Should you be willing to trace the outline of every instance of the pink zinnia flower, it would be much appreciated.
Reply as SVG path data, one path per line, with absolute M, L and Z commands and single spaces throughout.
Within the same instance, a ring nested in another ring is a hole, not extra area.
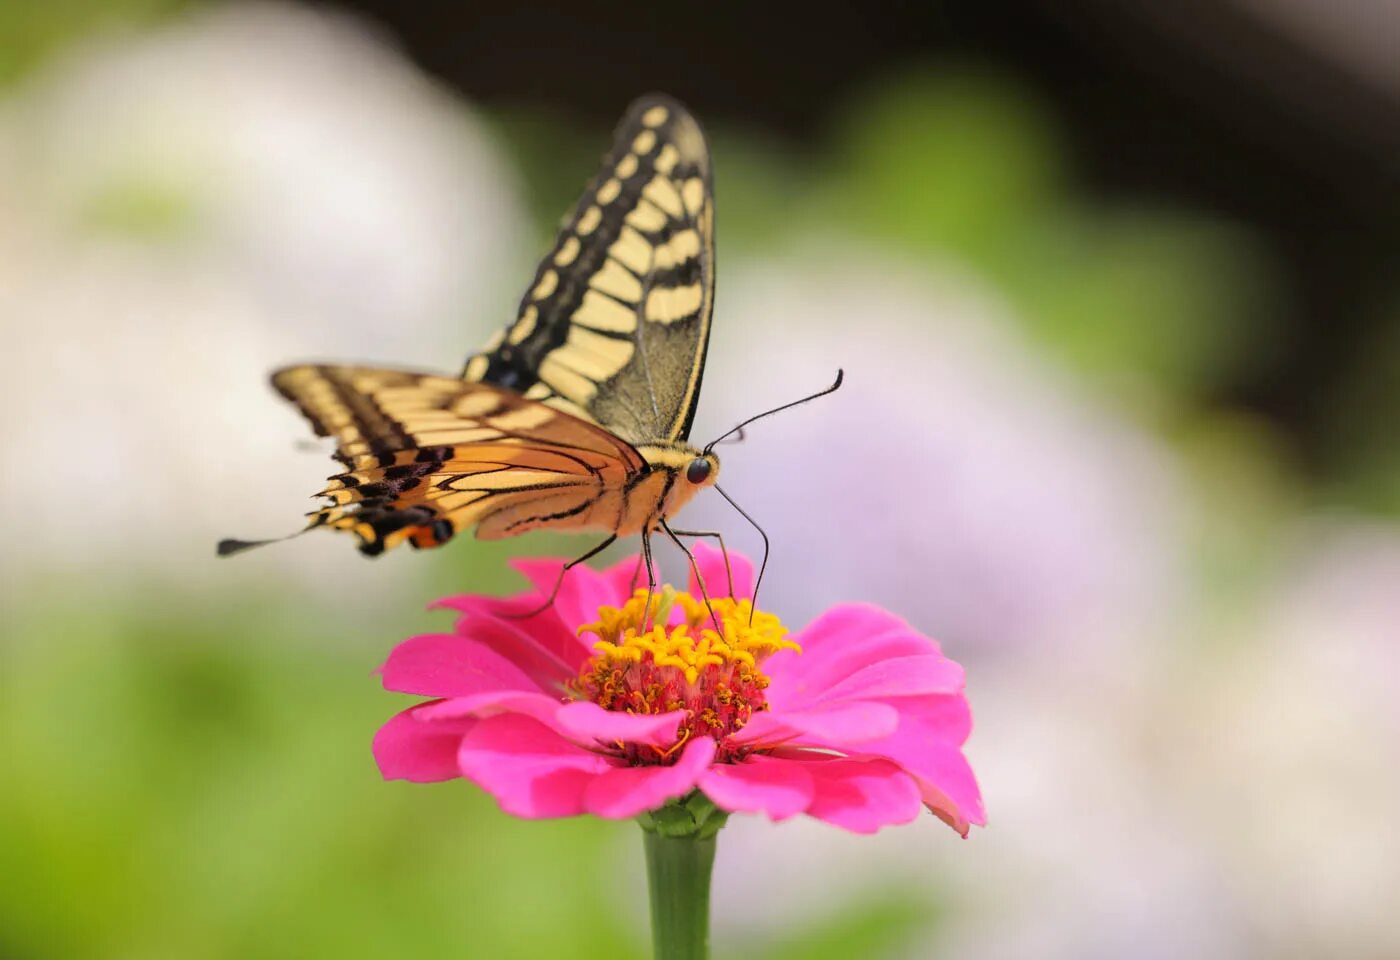
M 493 795 L 506 812 L 531 819 L 588 813 L 607 818 L 631 818 L 698 789 L 725 812 L 760 812 L 777 821 L 804 813 L 860 834 L 914 820 L 925 806 L 962 834 L 985 820 L 979 789 L 961 750 L 971 725 L 961 666 L 943 656 L 937 644 L 879 607 L 837 605 L 791 638 L 777 617 L 751 607 L 752 565 L 731 551 L 735 597 L 710 597 L 720 635 L 694 581 L 689 594 L 660 589 L 651 604 L 656 623 L 642 624 L 647 591 L 634 589 L 635 559 L 602 571 L 573 568 L 550 609 L 524 619 L 510 617 L 536 609 L 557 581 L 562 560 L 524 560 L 514 563 L 536 589 L 513 598 L 452 597 L 437 604 L 462 612 L 454 632 L 413 637 L 397 646 L 381 670 L 386 689 L 437 698 L 400 712 L 378 732 L 373 748 L 383 776 L 427 783 L 464 776 Z M 722 553 L 700 544 L 695 554 L 705 584 L 727 583 Z

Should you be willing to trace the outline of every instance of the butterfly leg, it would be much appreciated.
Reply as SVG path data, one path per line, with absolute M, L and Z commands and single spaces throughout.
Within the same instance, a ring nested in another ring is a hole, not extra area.
M 570 569 L 594 557 L 616 541 L 617 535 L 613 534 L 580 556 L 573 559 L 564 564 L 557 577 L 554 585 L 548 597 L 541 606 L 524 613 L 512 614 L 501 614 L 508 619 L 527 619 L 543 612 L 552 606 L 561 588 L 565 576 Z
M 715 483 L 715 489 L 761 536 L 763 543 L 763 555 L 754 584 L 750 620 L 752 624 L 752 613 L 757 610 L 757 604 L 758 592 L 761 585 L 767 564 L 770 550 L 770 541 L 766 532 L 749 513 L 743 508 L 726 492 Z
M 672 533 L 676 536 L 695 537 L 695 538 L 712 537 L 716 539 L 719 544 L 725 565 L 728 584 L 728 592 L 730 597 L 736 600 L 733 573 L 729 555 L 721 533 L 717 531 L 698 531 L 674 529 Z
M 650 541 L 651 529 L 644 529 L 641 536 L 642 548 L 642 553 L 648 576 L 648 586 L 646 603 L 644 607 L 643 626 L 651 616 L 653 597 L 656 585 L 656 578 Z
M 676 533 L 664 519 L 660 519 L 660 525 L 670 538 L 686 556 L 693 571 L 705 605 L 718 632 L 723 636 L 723 628 L 712 606 L 704 581 L 693 554 L 678 537 Z

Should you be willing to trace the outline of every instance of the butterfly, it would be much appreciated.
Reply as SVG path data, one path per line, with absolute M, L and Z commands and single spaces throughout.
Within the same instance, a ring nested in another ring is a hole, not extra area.
M 712 450 L 688 443 L 705 365 L 714 293 L 714 207 L 710 154 L 702 127 L 685 107 L 667 96 L 649 95 L 634 101 L 615 130 L 613 145 L 539 266 L 514 320 L 466 363 L 461 377 L 363 366 L 310 364 L 282 368 L 271 377 L 275 389 L 298 408 L 318 435 L 333 438 L 344 471 L 330 477 L 305 530 L 324 528 L 351 533 L 363 554 L 374 556 L 406 542 L 416 548 L 437 547 L 466 529 L 483 540 L 509 537 L 540 529 L 604 532 L 608 538 L 575 562 L 582 562 L 622 536 L 640 534 L 651 575 L 649 536 L 659 528 L 676 538 L 667 520 L 719 476 L 719 460 Z M 224 540 L 217 551 L 223 556 L 272 541 Z

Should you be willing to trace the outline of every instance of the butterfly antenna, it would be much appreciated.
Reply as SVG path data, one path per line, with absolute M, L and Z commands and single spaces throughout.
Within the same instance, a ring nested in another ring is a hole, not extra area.
M 736 433 L 742 433 L 743 428 L 763 418 L 819 398 L 834 392 L 842 385 L 844 374 L 843 369 L 838 369 L 835 381 L 828 387 L 802 398 L 781 405 L 753 416 L 745 420 L 706 445 L 703 452 L 707 454 L 711 452 L 713 447 Z
M 770 553 L 770 540 L 763 528 L 729 495 L 716 483 L 715 488 L 726 501 L 759 533 L 763 541 L 763 555 L 754 587 L 751 605 L 750 623 L 751 625 L 753 611 L 757 609 L 759 592 Z M 841 380 L 838 375 L 837 386 Z

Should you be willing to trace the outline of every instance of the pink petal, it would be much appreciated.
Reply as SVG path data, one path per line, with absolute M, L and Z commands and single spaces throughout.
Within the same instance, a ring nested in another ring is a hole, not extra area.
M 585 787 L 583 801 L 586 812 L 610 819 L 626 819 L 660 806 L 668 800 L 682 795 L 694 788 L 703 772 L 710 766 L 717 748 L 715 741 L 703 735 L 688 742 L 677 762 L 671 766 L 635 767 L 612 767 L 595 778 Z
M 372 751 L 384 779 L 403 779 L 421 783 L 442 781 L 462 776 L 456 758 L 458 747 L 464 736 L 477 722 L 472 718 L 460 718 L 448 723 L 426 721 L 420 715 L 423 708 L 434 705 L 430 703 L 412 707 L 392 717 L 374 736 Z
M 918 782 L 919 784 L 921 799 L 925 807 L 965 838 L 969 835 L 971 823 L 946 794 L 924 782 Z M 977 821 L 979 825 L 985 825 L 985 819 Z
M 985 813 L 979 788 L 970 766 L 960 750 L 940 737 L 938 729 L 928 727 L 919 717 L 903 715 L 897 732 L 886 738 L 862 744 L 859 751 L 864 755 L 885 757 L 897 763 L 934 792 L 929 793 L 931 805 L 955 808 L 960 819 L 975 824 L 985 824 Z
M 484 693 L 446 699 L 425 706 L 419 715 L 426 720 L 450 720 L 468 717 L 485 717 L 508 713 L 526 716 L 586 748 L 593 749 L 600 742 L 607 744 L 619 741 L 665 747 L 675 742 L 680 722 L 685 718 L 685 710 L 655 715 L 639 715 L 607 711 L 593 703 L 585 701 L 562 703 L 556 698 L 536 692 L 520 691 L 493 691 Z
M 622 560 L 600 572 L 615 598 L 607 603 L 612 606 L 619 607 L 636 591 L 638 585 L 646 587 L 645 570 L 641 563 L 642 558 L 640 554 Z
M 424 696 L 451 697 L 501 689 L 538 690 L 538 686 L 518 667 L 483 644 L 457 634 L 430 634 L 412 637 L 397 645 L 381 669 L 383 684 L 387 690 Z
M 918 655 L 892 658 L 873 662 L 849 675 L 816 696 L 817 702 L 828 702 L 840 700 L 863 700 L 936 694 L 958 694 L 964 688 L 964 670 L 959 664 L 940 655 Z
M 801 630 L 804 648 L 828 646 L 842 650 L 884 634 L 904 634 L 909 642 L 895 645 L 900 652 L 885 652 L 883 656 L 941 653 L 939 646 L 933 639 L 920 634 L 901 618 L 873 604 L 861 603 L 844 603 L 832 607 Z
M 888 704 L 858 701 L 833 705 L 807 711 L 782 712 L 766 711 L 754 714 L 745 726 L 731 738 L 735 743 L 768 745 L 795 744 L 841 748 L 887 737 L 896 731 L 899 723 L 898 711 Z
M 968 740 L 972 727 L 972 720 L 967 699 L 961 694 L 896 698 L 884 701 L 900 712 L 902 724 L 909 717 L 931 735 L 954 746 L 961 746 Z
M 792 638 L 802 647 L 802 654 L 782 650 L 765 661 L 765 671 L 772 681 L 767 693 L 768 702 L 776 709 L 798 708 L 812 702 L 838 683 L 870 664 L 893 658 L 939 654 L 939 648 L 933 640 L 918 633 L 901 620 L 875 606 L 862 604 L 843 604 L 832 608 Z
M 591 780 L 612 768 L 606 759 L 582 749 L 535 720 L 523 716 L 506 714 L 481 720 L 461 740 L 456 759 L 462 775 L 490 793 L 506 813 L 528 818 L 540 818 L 570 816 L 585 812 L 583 799 L 585 790 Z
M 551 559 L 516 559 L 510 564 L 533 584 L 541 602 L 553 592 L 558 582 L 558 590 L 553 603 L 554 612 L 570 631 L 576 631 L 579 626 L 596 621 L 599 608 L 604 605 L 619 606 L 624 597 L 619 597 L 614 586 L 614 571 L 600 572 L 584 565 L 575 566 L 563 574 L 563 580 L 558 580 L 564 562 Z
M 697 540 L 692 548 L 696 563 L 710 597 L 730 596 L 728 573 L 732 572 L 733 582 L 733 594 L 736 599 L 751 599 L 753 595 L 754 567 L 747 557 L 733 550 L 729 551 L 730 568 L 726 569 L 723 551 L 703 540 Z M 692 569 L 690 576 L 689 590 L 692 596 L 698 598 L 702 595 Z
M 761 812 L 776 822 L 805 811 L 813 799 L 815 787 L 804 763 L 782 758 L 754 755 L 744 762 L 733 764 L 716 764 L 702 774 L 698 786 L 721 809 L 731 812 Z
M 515 664 L 541 687 L 549 687 L 576 676 L 589 655 L 588 647 L 569 630 L 551 609 L 522 619 L 511 614 L 528 612 L 538 606 L 540 601 L 537 597 L 501 599 L 467 595 L 441 599 L 432 606 L 454 609 L 463 612 L 455 627 L 457 633 L 484 644 Z
M 434 721 L 454 720 L 469 717 L 481 718 L 503 714 L 517 714 L 529 717 L 554 729 L 562 734 L 557 725 L 556 716 L 562 705 L 558 699 L 539 692 L 506 690 L 488 692 L 444 699 L 431 704 L 422 705 L 419 716 L 424 719 Z
M 555 714 L 555 727 L 584 745 L 591 745 L 595 740 L 607 743 L 619 741 L 667 747 L 676 741 L 680 722 L 686 717 L 686 710 L 679 710 L 657 715 L 632 714 L 606 710 L 594 703 L 586 701 L 577 701 L 559 707 Z
M 883 826 L 907 823 L 916 819 L 922 810 L 920 793 L 913 779 L 894 764 L 883 760 L 815 759 L 804 765 L 814 782 L 814 797 L 806 811 L 809 815 L 855 833 L 874 833 Z

